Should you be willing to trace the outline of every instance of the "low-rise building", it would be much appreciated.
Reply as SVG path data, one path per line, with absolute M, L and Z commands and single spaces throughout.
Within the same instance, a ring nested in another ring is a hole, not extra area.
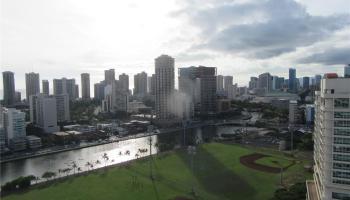
M 21 151 L 26 149 L 27 145 L 26 141 L 26 137 L 16 137 L 9 140 L 9 146 L 12 151 Z
M 26 142 L 29 149 L 36 149 L 41 147 L 42 145 L 41 138 L 40 138 L 36 136 L 30 135 L 31 136 L 26 136 Z

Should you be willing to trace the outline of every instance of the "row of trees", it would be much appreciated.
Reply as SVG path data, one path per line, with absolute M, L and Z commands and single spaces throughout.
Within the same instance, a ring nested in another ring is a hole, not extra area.
M 37 177 L 30 175 L 31 176 L 20 177 L 12 181 L 6 183 L 5 185 L 1 186 L 1 191 L 6 192 L 14 191 L 19 190 L 21 190 L 29 187 L 30 186 L 32 181 L 37 180 Z

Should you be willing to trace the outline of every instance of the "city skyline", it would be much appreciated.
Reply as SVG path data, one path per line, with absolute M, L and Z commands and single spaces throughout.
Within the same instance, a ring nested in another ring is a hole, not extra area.
M 287 77 L 287 68 L 296 68 L 299 77 L 332 71 L 341 74 L 344 65 L 349 63 L 349 58 L 343 55 L 350 49 L 349 38 L 349 4 L 343 0 L 319 3 L 315 1 L 270 0 L 255 2 L 243 0 L 228 3 L 224 0 L 219 2 L 207 1 L 203 3 L 198 1 L 187 2 L 183 1 L 136 2 L 118 3 L 107 1 L 97 3 L 92 1 L 85 2 L 47 1 L 21 2 L 4 0 L 1 9 L 3 11 L 1 25 L 3 35 L 1 67 L 3 71 L 14 71 L 16 79 L 16 88 L 25 89 L 24 74 L 32 71 L 39 73 L 41 78 L 50 80 L 61 77 L 74 78 L 78 81 L 81 73 L 91 73 L 91 84 L 103 81 L 103 71 L 113 67 L 118 75 L 124 72 L 130 76 L 130 86 L 133 87 L 133 75 L 144 71 L 148 74 L 154 74 L 153 59 L 162 54 L 168 54 L 176 59 L 175 72 L 178 68 L 200 65 L 217 67 L 218 74 L 234 76 L 234 80 L 240 85 L 247 85 L 250 76 L 256 76 L 265 72 L 271 72 L 275 75 Z M 289 29 L 281 30 L 275 24 L 286 24 L 292 23 Z M 311 38 L 294 26 L 299 24 L 305 27 Z M 246 32 L 245 37 L 237 33 L 237 28 Z M 272 32 L 260 28 L 261 24 L 269 28 Z M 236 36 L 227 39 L 227 31 Z M 226 31 L 218 32 L 206 30 L 219 30 L 219 26 Z M 280 12 L 274 10 L 283 10 L 285 14 L 282 18 Z M 228 42 L 226 46 L 221 43 L 223 39 Z M 216 16 L 208 20 L 205 16 Z M 254 35 L 258 30 L 262 35 Z M 239 18 L 240 22 L 231 19 Z M 248 27 L 245 23 L 252 22 Z M 138 15 L 134 16 L 135 11 Z

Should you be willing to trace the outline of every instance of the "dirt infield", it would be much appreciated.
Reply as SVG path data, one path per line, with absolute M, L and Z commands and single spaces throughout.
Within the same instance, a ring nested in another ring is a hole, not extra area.
M 267 155 L 266 155 L 258 153 L 254 153 L 244 156 L 240 157 L 240 163 L 246 166 L 247 167 L 257 170 L 270 173 L 280 173 L 281 169 L 277 167 L 273 167 L 260 164 L 256 163 L 255 161 L 261 158 L 269 156 Z M 285 170 L 289 168 L 291 166 L 295 164 L 294 161 L 288 166 L 283 168 L 283 170 Z

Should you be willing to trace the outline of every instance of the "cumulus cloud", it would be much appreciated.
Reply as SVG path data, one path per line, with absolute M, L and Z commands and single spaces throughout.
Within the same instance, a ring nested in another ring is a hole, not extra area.
M 350 25 L 350 16 L 347 14 L 341 14 L 329 16 L 316 16 L 310 15 L 302 5 L 292 0 L 264 0 L 251 2 L 239 3 L 224 1 L 220 1 L 220 3 L 208 3 L 201 6 L 200 2 L 194 1 L 181 12 L 189 19 L 191 24 L 200 30 L 200 42 L 192 46 L 191 50 L 206 49 L 232 54 L 232 53 L 251 58 L 263 59 L 275 57 L 282 54 L 295 51 L 299 47 L 304 47 L 312 45 L 327 38 L 337 31 L 342 29 Z M 199 4 L 197 8 L 192 4 Z
M 313 63 L 317 64 L 334 65 L 342 65 L 349 64 L 350 62 L 350 47 L 344 47 L 340 48 L 330 48 L 320 53 L 316 53 L 306 57 L 301 58 L 297 61 L 300 63 L 307 64 Z

